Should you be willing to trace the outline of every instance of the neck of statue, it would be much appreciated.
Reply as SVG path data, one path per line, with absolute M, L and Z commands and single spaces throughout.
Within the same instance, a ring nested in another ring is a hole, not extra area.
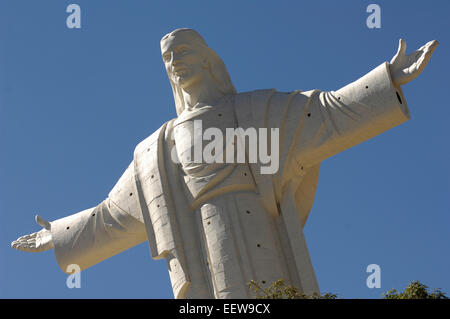
M 195 85 L 182 89 L 185 107 L 187 110 L 195 108 L 198 104 L 204 105 L 208 105 L 213 106 L 219 99 L 223 97 L 223 93 L 219 91 L 218 86 L 215 81 L 211 79 L 211 81 L 204 81 Z

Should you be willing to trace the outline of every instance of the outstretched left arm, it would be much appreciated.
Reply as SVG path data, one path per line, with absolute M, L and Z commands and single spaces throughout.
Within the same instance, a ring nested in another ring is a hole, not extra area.
M 356 81 L 336 91 L 324 92 L 316 90 L 311 93 L 306 92 L 292 97 L 290 106 L 286 113 L 284 127 L 297 127 L 292 149 L 293 165 L 300 174 L 304 171 L 331 156 L 376 136 L 408 120 L 409 116 L 409 111 L 400 86 L 410 81 L 419 75 L 425 67 L 437 45 L 438 41 L 430 41 L 415 52 L 409 55 L 405 55 L 406 43 L 400 39 L 400 46 L 397 53 L 391 61 L 384 63 Z

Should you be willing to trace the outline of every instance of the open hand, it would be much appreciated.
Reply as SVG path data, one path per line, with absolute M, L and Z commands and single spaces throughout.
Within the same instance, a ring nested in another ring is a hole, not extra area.
M 50 222 L 45 220 L 38 215 L 35 216 L 36 222 L 44 228 L 37 232 L 19 237 L 19 238 L 11 243 L 11 247 L 22 251 L 31 252 L 40 252 L 48 250 L 53 248 L 53 244 L 50 230 L 51 226 Z
M 403 39 L 399 39 L 399 46 L 398 50 L 396 54 L 392 59 L 390 63 L 390 70 L 392 79 L 395 85 L 399 86 L 405 84 L 409 82 L 418 76 L 423 70 L 427 64 L 436 47 L 438 46 L 439 42 L 435 40 L 430 41 L 421 47 L 416 51 L 408 55 L 405 55 L 406 49 L 406 43 Z

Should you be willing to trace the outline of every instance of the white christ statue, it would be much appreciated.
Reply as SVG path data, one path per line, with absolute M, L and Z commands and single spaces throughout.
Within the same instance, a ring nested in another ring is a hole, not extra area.
M 321 162 L 331 156 L 369 139 L 408 120 L 409 112 L 401 87 L 419 75 L 425 67 L 438 43 L 432 40 L 410 55 L 405 55 L 406 43 L 400 39 L 398 51 L 391 61 L 383 63 L 359 79 L 336 91 L 296 91 L 284 93 L 272 89 L 237 93 L 222 61 L 197 32 L 191 29 L 178 29 L 161 38 L 161 53 L 173 92 L 178 117 L 167 122 L 135 148 L 133 160 L 106 198 L 97 206 L 51 222 L 36 215 L 36 221 L 44 229 L 13 241 L 11 247 L 28 252 L 38 252 L 54 249 L 58 264 L 65 273 L 71 263 L 85 269 L 145 241 L 149 242 L 151 254 L 154 259 L 166 259 L 175 298 L 253 298 L 248 285 L 252 279 L 266 285 L 282 279 L 307 294 L 320 292 L 306 245 L 303 229 L 313 204 Z M 255 143 L 245 143 L 250 134 L 239 135 L 230 142 L 213 144 L 215 157 L 231 153 L 236 141 L 245 147 L 245 161 L 200 161 L 195 158 L 195 138 L 200 126 L 200 136 L 215 142 L 231 128 L 240 128 L 247 134 L 252 128 L 270 134 L 259 134 L 258 147 L 277 155 L 275 170 L 269 175 L 267 158 L 250 161 Z

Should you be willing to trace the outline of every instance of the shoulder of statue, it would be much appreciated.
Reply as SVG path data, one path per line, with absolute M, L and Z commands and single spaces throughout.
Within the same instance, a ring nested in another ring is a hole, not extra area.
M 156 147 L 157 145 L 158 138 L 159 138 L 161 134 L 164 134 L 166 128 L 170 122 L 172 122 L 176 119 L 172 119 L 166 122 L 154 132 L 149 136 L 143 140 L 136 146 L 134 154 L 140 153 L 144 150 L 152 149 Z
M 233 97 L 234 97 L 234 105 L 240 107 L 246 105 L 250 106 L 250 105 L 263 103 L 269 99 L 273 95 L 278 93 L 276 89 L 257 89 L 259 90 L 248 91 L 236 93 Z
M 236 96 L 250 95 L 252 96 L 263 95 L 267 95 L 272 94 L 278 92 L 277 89 L 273 88 L 269 89 L 260 89 L 249 91 L 242 92 L 236 93 Z
M 281 91 L 277 91 L 279 90 L 272 88 L 274 89 L 262 89 L 256 90 L 237 93 L 235 96 L 239 98 L 246 98 L 244 97 L 250 98 L 261 101 L 265 100 L 267 98 L 275 96 L 289 96 L 293 94 L 299 94 L 304 95 L 308 97 L 312 96 L 315 92 L 320 92 L 320 90 L 300 91 L 302 90 L 285 91 L 287 92 Z

